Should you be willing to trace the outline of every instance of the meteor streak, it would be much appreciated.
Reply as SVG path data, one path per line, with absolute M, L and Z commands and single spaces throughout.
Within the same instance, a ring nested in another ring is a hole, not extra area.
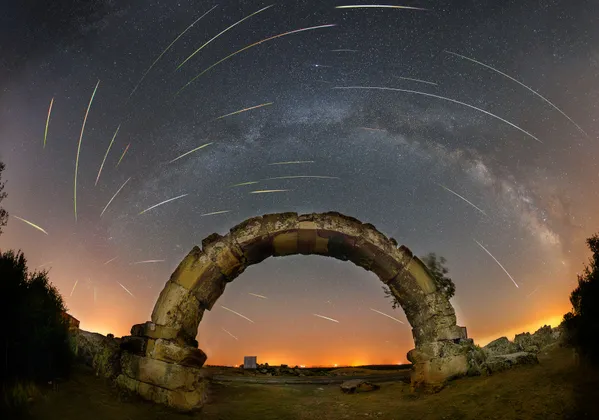
M 282 192 L 291 191 L 287 189 L 273 189 L 271 190 L 261 190 L 251 191 L 250 194 L 258 194 L 269 193 Z
M 488 215 L 481 209 L 465 198 L 459 194 L 452 190 L 440 184 L 436 184 L 438 185 L 447 191 L 453 194 L 461 199 L 473 207 L 481 213 L 486 216 Z
M 113 196 L 109 201 L 103 210 L 100 215 L 101 218 L 102 216 L 108 207 L 114 199 L 122 189 L 128 182 L 131 178 L 130 176 L 122 185 Z
M 357 52 L 360 50 L 350 49 L 334 49 L 336 50 L 331 50 L 331 52 Z
M 123 285 L 119 282 L 117 281 L 118 284 L 130 295 L 134 298 L 136 297 Z
M 76 159 L 76 163 L 74 179 L 74 209 L 75 219 L 77 222 L 77 178 L 79 161 L 80 151 L 84 130 L 89 112 L 92 103 L 96 92 L 100 82 L 100 80 L 98 80 L 90 99 L 84 118 L 79 138 Z
M 274 103 L 270 102 L 268 103 L 266 103 L 247 108 L 243 109 L 227 114 L 221 116 L 217 118 L 216 119 L 216 120 L 224 118 L 230 116 L 248 111 L 253 109 L 260 108 L 266 106 L 272 105 Z
M 168 162 L 169 164 L 174 162 L 194 152 L 210 145 L 214 143 L 212 142 L 210 142 L 202 145 L 192 150 L 187 152 L 176 158 Z
M 417 91 L 394 88 L 382 87 L 373 87 L 353 86 L 348 87 L 335 87 L 332 89 L 354 89 L 377 90 L 384 90 L 402 92 L 416 94 L 435 98 L 459 104 L 478 111 L 497 119 L 515 128 L 528 136 L 532 138 L 540 143 L 544 143 L 538 139 L 538 138 L 514 124 L 492 113 L 482 109 L 466 103 L 456 100 L 441 96 L 423 92 Z
M 250 182 L 245 182 L 231 185 L 230 187 L 235 187 L 240 186 L 251 185 L 259 183 L 259 181 L 248 181 Z
M 13 217 L 25 223 L 42 232 L 47 235 L 49 234 L 44 230 L 44 229 L 37 225 L 29 221 L 14 215 L 11 217 Z
M 103 265 L 107 265 L 112 262 L 118 258 L 118 256 L 115 257 L 105 262 Z
M 269 299 L 265 296 L 261 295 L 252 293 L 247 293 L 250 295 L 263 299 Z
M 71 292 L 70 295 L 70 297 L 72 297 L 75 289 L 78 283 L 78 280 L 75 281 L 77 282 L 75 282 Z
M 220 305 L 222 308 L 235 314 L 247 320 L 252 323 L 254 323 L 255 322 L 239 313 L 228 308 L 224 306 Z
M 339 321 L 328 317 L 317 314 L 313 314 L 314 316 L 331 321 L 337 323 L 339 323 Z
M 338 9 L 342 9 L 363 8 L 383 8 L 404 9 L 419 10 L 424 11 L 428 11 L 429 9 L 414 7 L 407 6 L 387 5 L 344 5 L 342 6 L 337 6 L 334 8 Z
M 47 136 L 48 128 L 49 123 L 52 109 L 54 98 L 52 98 L 50 103 L 48 113 L 47 118 L 44 135 L 44 140 L 43 147 L 45 148 Z
M 227 330 L 223 328 L 221 329 L 229 335 L 236 340 L 237 340 L 239 339 Z
M 485 248 L 482 244 L 475 240 L 476 243 L 497 263 L 512 281 L 517 288 L 519 288 L 518 284 L 517 284 L 513 278 L 509 273 L 497 259 Z
M 129 143 L 125 149 L 116 166 L 117 168 L 123 159 L 129 148 L 131 143 Z
M 312 161 L 310 160 L 308 161 L 288 161 L 271 163 L 268 165 L 283 165 L 300 164 L 313 163 L 316 161 Z
M 575 122 L 564 112 L 553 103 L 543 96 L 528 86 L 518 80 L 499 70 L 491 66 L 476 60 L 457 53 L 446 50 L 444 52 L 461 58 L 475 63 L 479 65 L 487 68 L 517 83 L 540 98 L 560 113 L 566 118 L 582 132 L 585 136 L 589 137 L 587 133 Z
M 230 26 L 212 38 L 200 47 L 195 51 L 177 67 L 176 71 L 185 64 L 189 60 L 207 45 L 220 36 L 237 25 L 257 14 L 262 12 L 274 6 L 274 4 L 257 11 L 249 15 Z
M 372 308 L 369 308 L 373 311 L 389 318 L 392 319 L 397 322 L 402 324 L 406 324 L 400 320 L 382 312 Z
M 432 82 L 419 79 L 406 77 L 398 76 L 396 76 L 400 79 L 402 79 L 417 82 L 432 85 L 437 86 L 437 83 Z
M 120 125 L 119 125 L 116 130 L 110 143 L 104 157 L 97 176 L 96 180 L 95 185 L 97 185 L 105 162 L 113 143 L 120 128 Z
M 164 201 L 150 207 L 145 210 L 144 210 L 137 215 L 140 215 L 150 210 L 159 206 L 186 196 L 189 194 L 184 194 L 179 196 L 178 196 Z
M 285 36 L 301 32 L 318 29 L 332 27 L 337 26 L 334 24 L 326 24 L 328 25 L 323 25 L 299 29 L 287 32 L 267 38 L 249 45 L 229 55 L 218 61 L 204 70 L 192 79 L 178 91 L 176 92 L 175 97 L 179 95 L 183 90 L 197 79 L 210 70 L 223 62 L 244 51 L 268 41 Z
M 213 7 L 198 18 L 174 39 L 166 48 L 155 60 L 150 66 L 143 74 L 141 78 L 130 94 L 129 99 L 133 95 L 140 85 L 146 76 L 167 51 L 172 47 L 177 40 L 181 37 L 190 29 L 200 20 L 209 13 L 219 5 L 216 5 Z
M 230 212 L 230 210 L 224 210 L 222 211 L 218 211 L 202 214 L 199 216 L 201 217 L 215 215 L 222 214 Z
M 164 260 L 143 260 L 145 261 L 140 261 L 132 263 L 132 265 L 144 264 L 153 263 L 157 263 L 166 261 Z

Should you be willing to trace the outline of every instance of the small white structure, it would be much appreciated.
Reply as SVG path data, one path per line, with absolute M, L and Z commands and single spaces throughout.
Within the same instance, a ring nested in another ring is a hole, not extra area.
M 257 367 L 257 356 L 244 356 L 244 369 L 256 369 Z

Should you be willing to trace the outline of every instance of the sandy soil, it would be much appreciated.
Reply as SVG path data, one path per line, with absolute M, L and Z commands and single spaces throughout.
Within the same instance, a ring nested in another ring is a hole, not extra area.
M 32 419 L 80 420 L 113 419 L 141 420 L 200 419 L 212 420 L 259 419 L 319 419 L 435 419 L 599 419 L 599 376 L 596 371 L 575 367 L 571 350 L 556 348 L 549 353 L 540 355 L 540 365 L 521 367 L 487 377 L 464 378 L 450 383 L 439 393 L 432 395 L 410 392 L 409 384 L 401 383 L 383 383 L 379 391 L 350 395 L 342 394 L 337 385 L 268 385 L 246 384 L 213 384 L 209 403 L 202 412 L 190 415 L 171 412 L 167 409 L 124 394 L 95 376 L 87 369 L 79 368 L 70 380 L 35 403 L 30 410 Z

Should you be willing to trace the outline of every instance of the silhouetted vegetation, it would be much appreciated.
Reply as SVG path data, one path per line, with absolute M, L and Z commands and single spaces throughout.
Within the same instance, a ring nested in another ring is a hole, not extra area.
M 586 360 L 595 364 L 599 364 L 599 234 L 596 234 L 586 240 L 588 246 L 592 253 L 589 263 L 578 277 L 578 286 L 571 292 L 570 301 L 572 305 L 572 311 L 564 315 L 563 324 L 566 334 L 566 342 L 576 348 L 580 356 Z
M 4 182 L 2 180 L 2 173 L 5 168 L 5 166 L 1 161 L 0 164 L 0 204 L 7 195 L 7 194 L 4 190 L 4 186 L 5 186 Z M 6 226 L 8 217 L 8 212 L 0 206 L 0 234 L 2 234 L 2 226 Z
M 9 406 L 17 406 L 25 402 L 33 391 L 35 384 L 46 384 L 58 377 L 65 378 L 69 375 L 72 356 L 68 332 L 68 323 L 63 314 L 66 309 L 61 296 L 57 290 L 49 281 L 47 271 L 28 273 L 27 262 L 22 252 L 7 251 L 0 254 L 0 306 L 2 313 L 2 329 L 0 333 L 0 380 L 4 399 L 0 403 Z
M 434 253 L 429 253 L 420 259 L 427 267 L 436 282 L 437 288 L 440 291 L 449 299 L 455 295 L 455 285 L 450 277 L 446 275 L 450 272 L 446 266 L 447 261 L 443 256 L 438 256 Z M 392 299 L 392 307 L 395 309 L 401 306 L 400 304 L 387 286 L 383 286 L 385 297 Z

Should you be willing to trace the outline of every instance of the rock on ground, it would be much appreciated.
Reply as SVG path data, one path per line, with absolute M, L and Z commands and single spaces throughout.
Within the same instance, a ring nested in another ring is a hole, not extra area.
M 87 365 L 93 367 L 97 375 L 112 379 L 116 378 L 120 373 L 121 369 L 120 358 L 121 353 L 119 343 L 120 340 L 110 335 L 107 337 L 97 333 L 88 332 L 83 330 L 77 330 L 72 333 L 76 344 L 76 351 L 77 357 L 81 359 Z
M 351 380 L 343 382 L 340 386 L 342 392 L 346 393 L 351 394 L 359 392 L 365 392 L 372 391 L 380 389 L 380 386 L 364 380 L 357 379 L 355 380 Z
M 497 372 L 505 370 L 511 368 L 516 365 L 527 365 L 540 363 L 538 361 L 537 355 L 533 353 L 523 352 L 518 352 L 516 353 L 501 355 L 490 356 L 486 361 L 486 366 L 490 372 Z
M 519 346 L 516 343 L 509 341 L 507 337 L 501 337 L 492 341 L 484 347 L 484 348 L 489 355 L 501 355 L 515 353 L 521 350 Z

